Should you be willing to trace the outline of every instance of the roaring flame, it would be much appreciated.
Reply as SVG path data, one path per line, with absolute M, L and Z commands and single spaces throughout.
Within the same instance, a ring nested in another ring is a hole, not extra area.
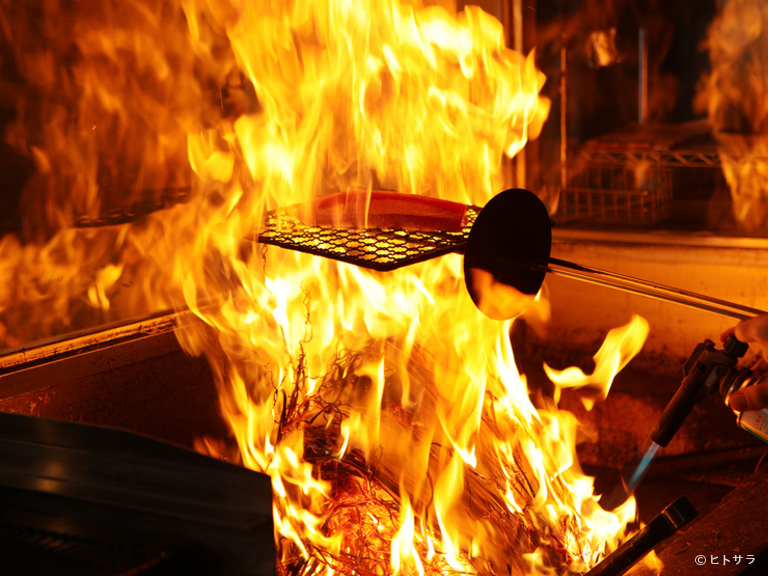
M 2 22 L 27 85 L 46 106 L 22 109 L 7 138 L 37 162 L 39 175 L 26 192 L 43 205 L 44 244 L 22 243 L 10 236 L 0 243 L 0 264 L 10 279 L 0 293 L 6 339 L 25 340 L 77 324 L 75 313 L 82 308 L 102 320 L 169 307 L 190 308 L 202 321 L 178 331 L 185 350 L 209 358 L 219 392 L 221 412 L 231 428 L 235 446 L 200 438 L 199 451 L 228 457 L 272 477 L 279 562 L 281 573 L 410 574 L 465 572 L 524 574 L 587 570 L 618 545 L 636 509 L 632 499 L 615 512 L 602 511 L 575 458 L 577 421 L 555 407 L 537 411 L 517 370 L 509 336 L 512 321 L 496 322 L 478 312 L 464 289 L 460 256 L 454 254 L 384 274 L 251 242 L 267 210 L 303 202 L 332 191 L 388 189 L 482 205 L 501 188 L 501 162 L 537 134 L 548 112 L 548 102 L 538 95 L 544 80 L 533 59 L 505 48 L 502 24 L 472 5 L 457 15 L 434 2 L 351 0 L 265 2 L 226 0 L 139 0 L 91 5 L 42 0 L 36 9 L 4 1 Z M 67 227 L 148 200 L 161 204 L 166 190 L 189 190 L 184 202 L 127 225 L 86 228 Z M 607 343 L 594 378 L 610 365 L 612 375 L 631 355 L 623 344 L 609 353 Z M 28 22 L 37 9 L 46 23 L 40 31 Z M 25 314 L 38 328 L 23 330 Z

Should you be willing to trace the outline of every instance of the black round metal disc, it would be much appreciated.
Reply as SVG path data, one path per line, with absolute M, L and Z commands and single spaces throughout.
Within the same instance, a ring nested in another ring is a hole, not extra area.
M 543 268 L 547 264 L 551 250 L 551 224 L 547 208 L 536 195 L 524 189 L 511 189 L 500 193 L 490 200 L 477 217 L 466 242 L 464 262 L 465 283 L 473 301 L 484 314 L 495 319 L 509 319 L 519 314 L 530 304 L 542 285 L 546 272 Z

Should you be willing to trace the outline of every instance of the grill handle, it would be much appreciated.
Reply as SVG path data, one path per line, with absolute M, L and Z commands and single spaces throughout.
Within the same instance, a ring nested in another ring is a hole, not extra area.
M 470 295 L 481 310 L 494 319 L 508 319 L 522 312 L 539 290 L 547 273 L 553 274 L 651 298 L 679 304 L 742 320 L 764 314 L 764 311 L 653 282 L 596 269 L 551 257 L 552 236 L 551 231 L 552 224 L 546 207 L 536 195 L 524 189 L 511 189 L 500 193 L 490 200 L 478 215 L 467 237 L 464 253 L 465 278 Z
M 549 263 L 543 267 L 548 272 L 561 276 L 613 288 L 618 290 L 691 307 L 719 314 L 740 320 L 744 320 L 767 313 L 760 310 L 735 303 L 699 294 L 682 289 L 655 283 L 644 280 L 583 266 L 555 258 L 549 258 Z

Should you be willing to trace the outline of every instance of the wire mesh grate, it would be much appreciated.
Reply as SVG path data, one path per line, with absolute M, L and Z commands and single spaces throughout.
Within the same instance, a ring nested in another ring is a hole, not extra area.
M 558 221 L 563 223 L 577 221 L 594 222 L 651 226 L 666 218 L 671 214 L 672 198 L 672 173 L 670 169 L 652 165 L 642 165 L 624 166 L 583 164 L 568 175 L 567 187 L 561 190 L 557 215 Z
M 340 228 L 304 224 L 288 211 L 276 211 L 268 214 L 264 228 L 259 235 L 259 242 L 337 260 L 378 271 L 388 271 L 434 258 L 452 252 L 462 252 L 470 230 L 481 208 L 469 206 L 467 212 L 467 224 L 461 232 L 429 231 L 417 231 L 394 229 Z

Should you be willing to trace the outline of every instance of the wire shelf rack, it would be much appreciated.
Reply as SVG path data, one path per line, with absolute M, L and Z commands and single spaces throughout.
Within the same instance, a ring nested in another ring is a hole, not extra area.
M 569 175 L 566 188 L 561 191 L 556 219 L 561 222 L 588 221 L 593 222 L 641 225 L 652 225 L 669 216 L 671 211 L 672 195 L 672 179 L 671 170 L 657 165 L 637 164 L 633 166 L 618 164 L 583 165 L 577 172 Z

